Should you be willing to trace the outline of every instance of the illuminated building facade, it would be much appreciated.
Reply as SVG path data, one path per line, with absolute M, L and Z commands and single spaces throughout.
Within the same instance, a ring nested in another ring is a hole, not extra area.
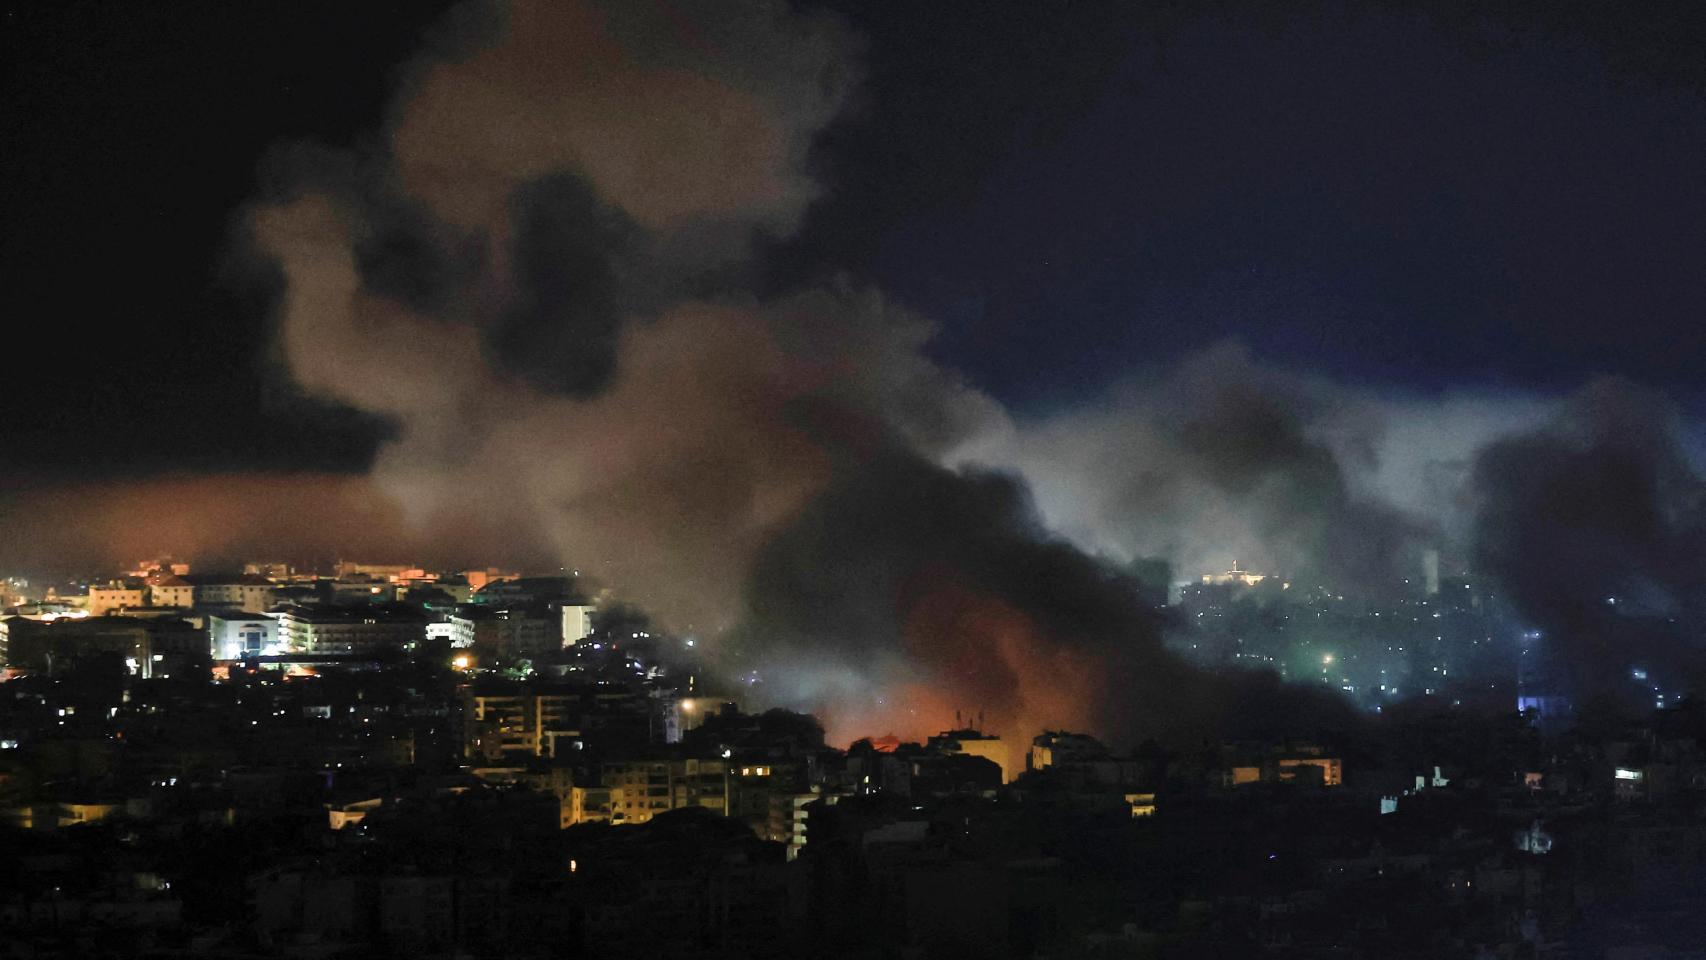
M 228 660 L 277 653 L 280 647 L 278 621 L 271 617 L 218 612 L 207 617 L 210 648 L 213 659 Z
M 609 791 L 609 820 L 613 823 L 630 825 L 644 823 L 660 812 L 691 807 L 703 807 L 725 817 L 730 814 L 732 764 L 726 759 L 685 759 L 617 762 L 604 764 L 601 773 L 601 786 Z
M 1004 781 L 1010 781 L 1019 771 L 1015 770 L 1008 746 L 1000 737 L 983 733 L 974 729 L 950 730 L 929 738 L 926 746 L 947 755 L 965 755 L 983 758 L 995 763 L 1000 767 Z
M 562 826 L 566 828 L 577 824 L 610 822 L 612 810 L 611 800 L 612 794 L 610 787 L 601 786 L 576 786 L 572 788 L 564 806 Z
M 582 604 L 564 603 L 561 608 L 561 644 L 566 647 L 576 645 L 593 633 L 593 615 L 596 608 L 591 604 Z
M 87 608 L 92 616 L 102 616 L 132 607 L 140 607 L 146 604 L 146 588 L 143 584 L 115 581 L 106 584 L 90 586 L 88 604 Z
M 1343 768 L 1341 758 L 1331 755 L 1319 745 L 1294 743 L 1263 751 L 1258 757 L 1249 751 L 1239 751 L 1240 757 L 1223 768 L 1222 783 L 1234 787 L 1261 782 L 1313 783 L 1326 787 L 1337 787 L 1343 784 Z
M 1201 582 L 1206 585 L 1217 586 L 1235 585 L 1244 586 L 1253 586 L 1267 579 L 1267 575 L 1240 569 L 1235 559 L 1230 570 L 1217 574 L 1204 574 Z
M 379 604 L 395 602 L 398 598 L 398 585 L 389 580 L 360 575 L 322 582 L 321 589 L 329 594 L 328 601 L 333 604 L 344 605 Z
M 425 639 L 426 616 L 418 612 L 338 607 L 287 608 L 278 614 L 279 634 L 283 646 L 289 651 L 322 654 L 332 653 L 367 654 L 395 650 L 405 650 Z
M 148 589 L 150 601 L 153 605 L 186 608 L 193 606 L 195 601 L 195 586 L 180 576 L 169 573 L 158 573 L 148 578 Z
M 345 561 L 338 561 L 334 568 L 336 575 L 339 579 L 365 578 L 374 580 L 387 581 L 393 580 L 412 570 L 409 564 L 373 564 Z
M 586 705 L 581 693 L 510 692 L 476 693 L 471 690 L 463 693 L 466 753 L 471 758 L 493 762 L 524 760 L 528 758 L 557 756 L 564 740 L 571 744 L 581 738 L 581 721 Z
M 465 570 L 459 576 L 475 591 L 481 590 L 489 585 L 500 581 L 520 579 L 521 574 L 513 571 L 506 571 L 493 567 L 479 570 Z
M 270 609 L 274 603 L 276 586 L 264 577 L 248 574 L 191 574 L 181 578 L 194 587 L 194 606 L 236 608 L 248 613 L 259 614 Z
M 1282 757 L 1277 762 L 1277 774 L 1280 781 L 1309 780 L 1318 778 L 1322 786 L 1335 787 L 1342 784 L 1342 764 L 1340 759 L 1335 757 L 1308 756 L 1306 757 Z
M 14 828 L 26 830 L 51 830 L 99 822 L 124 810 L 123 805 L 115 803 L 66 802 L 60 803 L 27 804 L 0 811 L 0 822 L 7 822 Z

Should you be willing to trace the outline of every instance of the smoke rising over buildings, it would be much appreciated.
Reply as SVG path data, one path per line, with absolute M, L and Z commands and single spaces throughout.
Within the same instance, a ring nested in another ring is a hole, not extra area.
M 1681 444 L 1679 413 L 1660 397 L 1620 380 L 1591 383 L 1548 423 L 1490 444 L 1476 458 L 1473 476 L 1476 510 L 1474 533 L 1477 564 L 1501 584 L 1515 605 L 1541 634 L 1568 692 L 1584 697 L 1623 693 L 1618 683 L 1636 668 L 1672 679 L 1697 678 L 1702 644 L 1699 628 L 1706 601 L 1706 487 Z
M 1262 570 L 1282 570 L 1301 581 L 1353 585 L 1398 583 L 1422 548 L 1439 537 L 1436 514 L 1396 506 L 1377 473 L 1386 451 L 1383 405 L 1344 388 L 1263 366 L 1237 345 L 1229 344 L 1130 383 L 1105 403 L 998 430 L 977 439 L 961 453 L 972 460 L 1014 465 L 1035 484 L 1049 522 L 1089 549 L 1124 560 L 1148 556 L 1167 558 L 1186 573 L 1224 569 L 1237 558 Z
M 378 146 L 345 154 L 308 145 L 282 146 L 267 168 L 273 184 L 249 211 L 247 243 L 281 273 L 278 354 L 302 389 L 383 419 L 393 431 L 366 477 L 194 477 L 77 494 L 100 517 L 173 517 L 118 544 L 117 520 L 79 532 L 66 551 L 229 551 L 264 540 L 272 550 L 347 550 L 583 568 L 678 631 L 694 633 L 780 703 L 825 708 L 836 733 L 919 733 L 946 726 L 954 709 L 984 710 L 996 728 L 1182 732 L 1220 723 L 1227 705 L 1257 695 L 1277 713 L 1309 698 L 1251 679 L 1213 679 L 1173 658 L 1123 565 L 1156 556 L 1187 576 L 1238 560 L 1307 581 L 1379 591 L 1418 573 L 1422 551 L 1449 545 L 1468 555 L 1589 674 L 1634 643 L 1654 658 L 1686 649 L 1661 616 L 1699 610 L 1701 482 L 1651 401 L 1596 387 L 1550 423 L 1551 402 L 1531 397 L 1394 398 L 1268 366 L 1231 344 L 1168 368 L 1142 367 L 1109 397 L 1041 415 L 1010 412 L 927 353 L 931 322 L 851 284 L 759 294 L 755 251 L 795 230 L 823 189 L 811 175 L 811 144 L 856 93 L 860 43 L 831 17 L 775 1 L 729 9 L 521 0 L 461 7 L 441 26 L 401 84 Z M 59 544 L 32 519 L 56 501 L 26 494 L 7 522 L 19 542 Z M 1602 609 L 1613 594 L 1653 611 L 1634 640 L 1629 619 Z M 225 503 L 266 505 L 258 532 L 251 516 Z M 196 502 L 182 515 L 153 504 Z
M 301 384 L 397 424 L 372 473 L 423 529 L 460 517 L 497 530 L 530 527 L 564 560 L 587 568 L 673 625 L 726 644 L 784 699 L 886 724 L 882 702 L 896 697 L 927 713 L 912 732 L 943 724 L 954 705 L 984 709 L 998 728 L 1065 722 L 1097 727 L 1115 702 L 1152 721 L 1175 711 L 1192 673 L 1161 650 L 1158 625 L 1118 576 L 1040 527 L 1018 480 L 945 468 L 936 461 L 1003 416 L 996 405 L 923 355 L 928 326 L 861 290 L 804 290 L 761 302 L 742 283 L 744 252 L 757 232 L 787 231 L 815 191 L 803 167 L 810 136 L 831 117 L 857 64 L 835 27 L 771 7 L 717 26 L 645 20 L 596 8 L 551 9 L 520 3 L 476 51 L 422 65 L 400 98 L 385 155 L 334 161 L 318 181 L 312 162 L 285 200 L 259 205 L 253 219 L 258 246 L 279 261 L 286 281 L 279 337 Z M 1193 434 L 1210 469 L 1241 470 L 1231 411 L 1211 405 Z

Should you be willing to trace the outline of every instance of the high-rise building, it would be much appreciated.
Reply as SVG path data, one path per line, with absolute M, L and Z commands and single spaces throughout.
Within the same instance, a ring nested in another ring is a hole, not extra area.
M 561 608 L 561 642 L 564 647 L 573 646 L 591 635 L 593 628 L 593 615 L 596 608 L 591 603 L 583 604 L 564 603 Z

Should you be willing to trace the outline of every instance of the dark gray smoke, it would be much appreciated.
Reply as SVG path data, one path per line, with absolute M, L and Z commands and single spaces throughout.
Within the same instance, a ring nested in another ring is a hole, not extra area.
M 1623 381 L 1602 381 L 1589 386 L 1546 426 L 1490 444 L 1476 459 L 1473 477 L 1477 508 L 1474 530 L 1477 562 L 1541 634 L 1541 649 L 1564 693 L 1585 697 L 1634 693 L 1629 677 L 1633 665 L 1678 686 L 1697 672 L 1706 649 L 1701 630 L 1706 612 L 1706 483 L 1692 466 L 1679 440 L 1679 413 L 1662 399 Z
M 831 733 L 843 738 L 888 733 L 918 736 L 951 726 L 956 711 L 979 718 L 985 729 L 1020 738 L 1050 726 L 1094 731 L 1127 746 L 1146 736 L 1169 741 L 1229 729 L 1234 716 L 1296 733 L 1345 717 L 1320 696 L 1264 685 L 1259 678 L 1214 678 L 1191 668 L 1162 648 L 1160 616 L 1144 599 L 1144 585 L 1122 569 L 1091 557 L 1043 527 L 1024 484 L 1013 476 L 976 470 L 952 471 L 925 461 L 903 445 L 880 442 L 845 449 L 829 486 L 758 554 L 744 598 L 748 615 L 732 645 L 786 701 L 813 705 L 827 713 Z

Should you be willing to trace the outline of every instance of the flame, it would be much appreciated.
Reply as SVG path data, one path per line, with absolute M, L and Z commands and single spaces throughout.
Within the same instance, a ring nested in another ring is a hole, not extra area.
M 830 742 L 850 743 L 880 729 L 888 734 L 872 741 L 896 745 L 902 741 L 920 742 L 937 733 L 957 728 L 975 728 L 1003 739 L 1011 756 L 1018 757 L 1033 737 L 1047 728 L 1103 733 L 1101 705 L 1111 693 L 1101 659 L 1045 632 L 1034 620 L 1005 599 L 969 588 L 951 577 L 941 577 L 906 600 L 903 632 L 912 667 L 924 676 L 897 680 L 878 696 L 854 701 L 845 700 L 821 706 Z

